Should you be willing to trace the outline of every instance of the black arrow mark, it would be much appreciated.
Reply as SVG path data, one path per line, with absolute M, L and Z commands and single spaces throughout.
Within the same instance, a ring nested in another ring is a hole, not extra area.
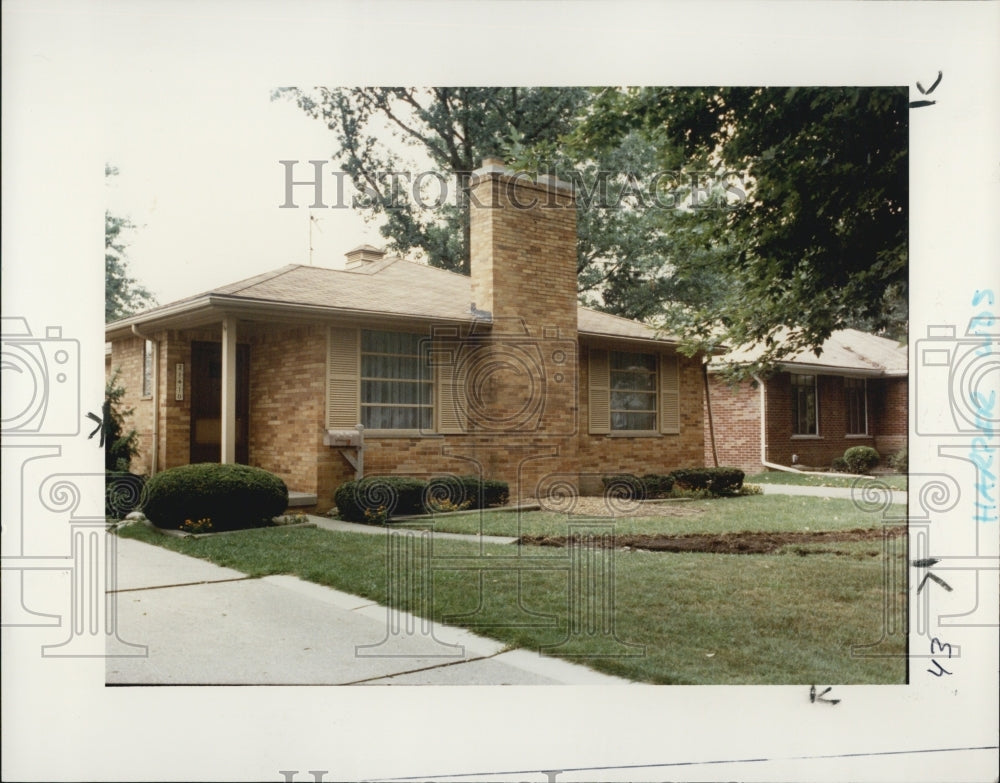
M 933 83 L 929 88 L 925 90 L 919 81 L 916 84 L 917 87 L 921 94 L 929 94 L 934 91 L 942 79 L 943 75 L 942 71 L 939 70 L 936 80 Z
M 88 439 L 92 439 L 99 431 L 101 435 L 99 442 L 99 447 L 104 447 L 105 434 L 104 431 L 104 420 L 91 412 L 87 412 L 86 416 L 97 423 L 97 427 L 88 435 Z
M 940 558 L 935 558 L 931 558 L 921 559 L 911 561 L 911 563 L 914 567 L 923 568 L 928 568 L 940 562 Z
M 918 586 L 917 591 L 918 594 L 928 579 L 931 579 L 950 592 L 954 591 L 952 587 L 939 577 L 932 573 L 928 572 Z
M 818 694 L 817 694 L 815 685 L 811 685 L 810 690 L 810 702 L 813 703 L 820 701 L 833 705 L 838 704 L 841 699 L 827 699 L 823 697 L 833 689 L 829 686 Z

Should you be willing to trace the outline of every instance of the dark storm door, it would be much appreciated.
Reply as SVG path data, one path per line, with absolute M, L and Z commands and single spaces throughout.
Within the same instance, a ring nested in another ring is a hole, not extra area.
M 192 342 L 191 379 L 191 417 L 190 462 L 221 462 L 221 404 L 222 382 L 222 343 Z M 248 459 L 249 401 L 249 346 L 240 343 L 237 347 L 236 367 L 236 462 L 247 465 Z

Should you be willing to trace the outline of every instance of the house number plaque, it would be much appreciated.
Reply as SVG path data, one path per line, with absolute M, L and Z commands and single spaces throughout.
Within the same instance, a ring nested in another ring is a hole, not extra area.
M 175 367 L 175 400 L 180 401 L 184 399 L 184 363 L 178 363 Z

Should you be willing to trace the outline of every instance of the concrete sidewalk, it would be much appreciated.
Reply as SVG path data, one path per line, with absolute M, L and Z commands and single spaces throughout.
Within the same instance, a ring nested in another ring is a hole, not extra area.
M 250 578 L 239 572 L 130 539 L 117 538 L 116 600 L 118 637 L 124 641 L 149 647 L 147 657 L 107 658 L 106 683 L 114 685 L 265 685 L 444 685 L 625 684 L 629 681 L 596 672 L 586 667 L 524 650 L 503 651 L 503 644 L 457 628 L 426 624 L 408 614 L 394 614 L 369 600 L 287 576 Z M 389 634 L 390 618 L 399 624 L 393 627 L 413 632 Z

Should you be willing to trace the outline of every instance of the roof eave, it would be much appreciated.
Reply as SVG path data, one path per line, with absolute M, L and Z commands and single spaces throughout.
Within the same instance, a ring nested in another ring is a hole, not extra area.
M 209 294 L 197 299 L 119 320 L 107 325 L 105 335 L 108 340 L 133 335 L 133 325 L 145 331 L 189 328 L 217 322 L 224 315 L 251 318 L 271 317 L 285 321 L 337 320 L 343 318 L 389 322 L 447 323 L 451 324 L 488 323 L 470 316 L 452 316 L 433 314 L 396 313 L 364 309 L 282 302 L 220 294 Z

